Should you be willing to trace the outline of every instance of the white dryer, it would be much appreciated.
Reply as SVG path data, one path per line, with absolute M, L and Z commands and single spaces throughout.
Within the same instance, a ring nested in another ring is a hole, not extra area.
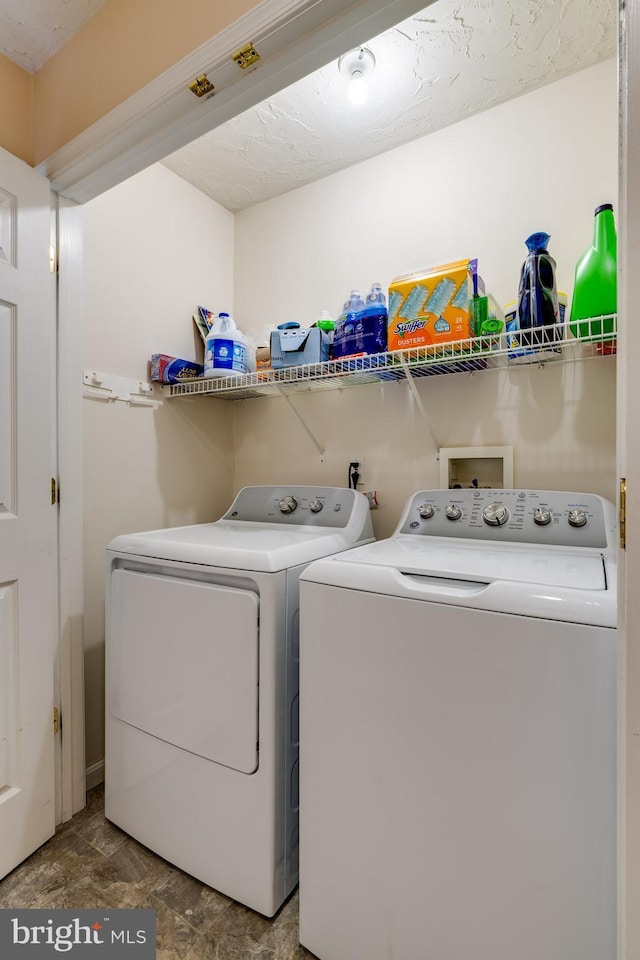
M 340 487 L 243 487 L 225 516 L 213 523 L 119 536 L 108 546 L 106 596 L 106 765 L 105 810 L 107 818 L 155 852 L 213 888 L 270 917 L 298 883 L 298 676 L 299 574 L 310 561 L 373 539 L 368 500 L 363 495 Z
M 409 500 L 394 536 L 309 565 L 301 580 L 300 942 L 322 960 L 416 960 L 614 960 L 616 953 L 616 574 L 614 505 L 594 495 L 535 491 L 458 490 L 419 492 Z

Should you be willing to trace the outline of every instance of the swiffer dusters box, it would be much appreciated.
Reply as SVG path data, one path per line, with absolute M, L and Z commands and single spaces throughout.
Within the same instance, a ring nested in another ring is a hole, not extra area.
M 390 351 L 433 345 L 445 342 L 468 339 L 473 335 L 470 302 L 474 296 L 485 291 L 477 272 L 477 260 L 464 259 L 394 279 L 389 288 L 388 347 Z
M 283 324 L 270 334 L 270 344 L 271 365 L 274 370 L 289 366 L 320 363 L 329 359 L 329 339 L 325 331 L 318 327 L 302 328 L 297 324 Z

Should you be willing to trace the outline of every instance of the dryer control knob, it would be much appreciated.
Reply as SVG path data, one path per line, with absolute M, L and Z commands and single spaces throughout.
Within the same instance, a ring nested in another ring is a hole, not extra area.
M 309 503 L 309 508 L 312 513 L 319 513 L 323 507 L 323 503 L 318 499 L 314 499 Z
M 462 512 L 459 506 L 455 504 L 449 504 L 445 511 L 447 518 L 453 521 L 459 520 L 462 515 Z
M 552 518 L 551 513 L 548 509 L 543 507 L 539 507 L 534 510 L 533 518 L 535 524 L 544 526 L 550 523 Z
M 570 510 L 568 514 L 568 521 L 571 526 L 576 527 L 581 527 L 587 525 L 587 516 L 585 512 L 580 510 Z
M 298 504 L 295 498 L 291 496 L 286 496 L 279 501 L 279 505 L 280 511 L 284 514 L 289 514 L 294 512 L 297 508 Z
M 495 502 L 485 507 L 483 511 L 483 521 L 489 525 L 498 526 L 505 524 L 509 518 L 509 512 L 503 503 Z
M 425 503 L 420 506 L 418 511 L 421 518 L 425 519 L 429 519 L 433 517 L 434 513 L 434 507 L 430 504 Z

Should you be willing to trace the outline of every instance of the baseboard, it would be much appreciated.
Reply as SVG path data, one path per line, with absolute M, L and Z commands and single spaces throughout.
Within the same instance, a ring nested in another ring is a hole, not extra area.
M 86 770 L 86 790 L 88 791 L 103 782 L 105 778 L 105 761 L 101 760 L 89 766 Z

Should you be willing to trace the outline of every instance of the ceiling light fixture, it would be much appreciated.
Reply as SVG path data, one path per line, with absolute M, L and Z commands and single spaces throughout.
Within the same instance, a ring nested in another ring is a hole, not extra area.
M 351 103 L 355 105 L 360 105 L 366 100 L 368 93 L 367 79 L 373 72 L 375 65 L 375 58 L 372 52 L 366 47 L 360 47 L 342 56 L 338 62 L 340 73 L 348 80 L 348 96 Z

